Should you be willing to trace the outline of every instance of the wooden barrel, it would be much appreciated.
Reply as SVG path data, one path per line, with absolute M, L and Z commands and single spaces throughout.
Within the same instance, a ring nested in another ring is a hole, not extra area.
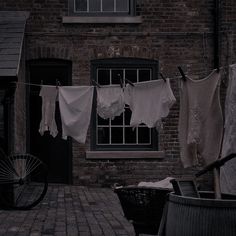
M 236 236 L 236 196 L 227 194 L 223 195 L 221 199 L 214 199 L 214 194 L 209 192 L 201 192 L 201 198 L 194 198 L 176 195 L 172 193 L 169 195 L 168 204 L 168 208 L 166 224 L 166 236 Z

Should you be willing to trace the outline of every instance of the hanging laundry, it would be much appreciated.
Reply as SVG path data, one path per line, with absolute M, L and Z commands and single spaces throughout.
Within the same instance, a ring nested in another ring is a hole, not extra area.
M 159 128 L 161 125 L 161 119 L 168 116 L 170 109 L 176 100 L 173 93 L 171 88 L 169 79 L 166 79 L 166 82 L 162 80 L 146 81 L 147 82 L 134 83 L 134 87 L 128 84 L 125 89 L 125 102 L 130 108 L 132 112 L 130 124 L 132 127 L 136 127 L 142 123 L 146 125 L 150 128 L 154 127 Z
M 55 138 L 58 133 L 57 126 L 55 120 L 55 111 L 56 101 L 58 97 L 58 89 L 54 86 L 48 86 L 44 85 L 46 86 L 41 86 L 41 88 L 39 96 L 41 96 L 42 100 L 42 117 L 39 128 L 39 132 L 42 136 L 43 135 L 45 131 L 50 131 L 50 134 Z
M 225 104 L 225 116 L 224 133 L 221 156 L 222 158 L 232 153 L 236 153 L 236 118 L 235 120 L 236 114 L 236 64 L 229 66 L 229 76 L 228 85 L 226 93 Z M 224 164 L 220 170 L 220 176 L 221 188 L 222 192 L 231 193 L 236 193 L 236 159 L 232 159 Z
M 97 87 L 97 113 L 101 118 L 106 119 L 110 118 L 113 119 L 117 116 L 121 115 L 122 112 L 124 112 L 124 108 L 125 104 L 124 99 L 124 92 L 122 88 L 118 85 L 109 85 L 111 86 Z
M 91 116 L 92 103 L 93 99 L 93 95 L 94 87 L 90 86 L 63 86 L 59 88 L 59 103 L 62 125 L 62 138 L 65 139 L 70 136 L 80 143 L 85 143 Z
M 200 163 L 208 164 L 214 161 L 219 157 L 223 130 L 223 118 L 220 103 L 219 91 L 220 89 L 220 74 L 215 69 L 210 75 L 203 79 L 199 80 L 193 80 L 186 76 L 186 81 L 180 80 L 180 109 L 178 129 L 179 131 L 180 153 L 182 162 L 184 167 L 189 167 L 194 166 Z

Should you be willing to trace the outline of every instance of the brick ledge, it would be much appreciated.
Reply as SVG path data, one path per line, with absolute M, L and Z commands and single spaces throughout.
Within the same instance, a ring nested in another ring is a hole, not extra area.
M 122 17 L 113 16 L 111 17 L 93 17 L 75 16 L 64 16 L 62 19 L 62 23 L 66 24 L 69 23 L 106 23 L 110 24 L 112 23 L 117 24 L 115 23 L 133 24 L 138 24 L 142 23 L 142 19 L 141 16 L 137 16 L 131 17 L 133 16 L 127 17 L 128 16 Z
M 86 159 L 163 159 L 165 156 L 165 152 L 163 151 L 86 151 Z

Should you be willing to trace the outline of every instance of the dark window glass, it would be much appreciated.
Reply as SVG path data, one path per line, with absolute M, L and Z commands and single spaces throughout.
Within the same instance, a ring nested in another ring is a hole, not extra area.
M 114 12 L 114 1 L 112 0 L 103 0 L 102 5 L 103 12 L 104 11 Z
M 125 78 L 129 80 L 134 83 L 137 82 L 137 70 L 135 69 L 127 69 L 125 72 Z
M 114 144 L 122 144 L 123 142 L 123 129 L 122 127 L 116 128 L 118 127 L 112 127 L 111 130 L 111 143 Z
M 126 127 L 125 130 L 125 143 L 130 144 L 136 144 L 136 129 L 134 129 L 130 127 Z
M 100 12 L 101 10 L 101 0 L 89 0 L 89 11 L 92 12 Z
M 109 125 L 109 119 L 105 119 L 101 118 L 98 114 L 97 116 L 97 119 L 98 125 Z
M 123 125 L 123 115 L 119 115 L 121 116 L 117 116 L 112 120 L 111 121 L 111 125 Z
M 125 125 L 129 125 L 130 123 L 131 118 L 131 114 L 132 114 L 130 109 L 128 108 L 126 108 L 125 111 Z
M 139 82 L 151 80 L 151 71 L 148 69 L 140 69 L 139 72 Z
M 120 84 L 120 79 L 123 79 L 123 70 L 112 70 L 112 84 Z
M 127 0 L 117 0 L 116 3 L 116 11 L 119 12 L 128 12 L 129 10 L 129 1 Z
M 99 127 L 98 130 L 98 144 L 109 144 L 109 139 L 110 137 L 109 132 L 109 128 L 107 127 Z
M 99 69 L 98 72 L 98 77 L 97 82 L 101 85 L 106 85 L 110 84 L 110 70 L 106 69 Z
M 138 142 L 141 143 L 149 143 L 150 141 L 150 129 L 146 127 L 138 127 Z
M 87 0 L 75 0 L 75 10 L 78 11 L 87 11 Z

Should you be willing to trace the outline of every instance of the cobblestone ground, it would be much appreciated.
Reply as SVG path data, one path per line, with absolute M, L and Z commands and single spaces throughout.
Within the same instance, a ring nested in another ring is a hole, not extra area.
M 0 210 L 0 235 L 9 236 L 66 236 L 102 236 L 124 236 L 135 235 L 132 225 L 124 218 L 123 213 L 118 198 L 111 189 L 99 188 L 90 188 L 79 186 L 57 185 L 50 185 L 47 193 L 43 201 L 36 207 L 28 211 L 12 211 Z

